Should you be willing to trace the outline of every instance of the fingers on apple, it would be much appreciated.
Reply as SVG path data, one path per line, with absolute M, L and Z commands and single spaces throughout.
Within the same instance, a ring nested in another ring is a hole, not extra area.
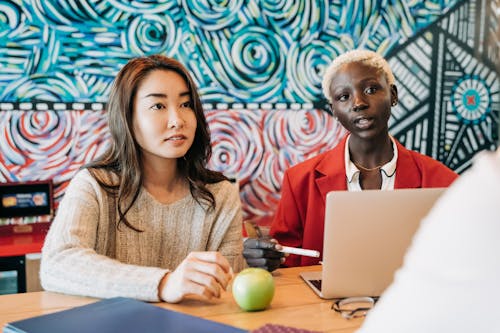
M 226 290 L 228 284 L 231 278 L 231 274 L 230 271 L 226 272 L 219 267 L 221 266 L 215 266 L 215 271 L 214 269 L 213 275 L 216 279 L 219 284 L 221 285 L 224 290 Z
M 219 252 L 215 251 L 204 251 L 202 252 L 191 252 L 188 256 L 187 258 L 194 259 L 196 259 L 200 261 L 212 263 L 216 264 L 222 268 L 225 273 L 229 273 L 231 267 L 229 263 L 225 257 Z
M 232 267 L 230 267 L 229 276 L 229 281 L 231 281 L 235 276 L 235 274 Z
M 193 271 L 190 273 L 194 276 L 203 275 L 207 278 L 209 278 L 219 285 L 222 289 L 226 290 L 229 280 L 229 275 L 221 266 L 216 263 L 200 261 L 201 260 L 194 260 L 189 263 L 189 268 Z M 206 280 L 201 280 L 199 278 L 195 281 L 204 285 L 208 285 Z M 220 291 L 218 288 L 219 293 L 220 295 Z
M 194 280 L 197 279 L 193 277 L 192 281 L 187 282 L 189 285 L 186 289 L 185 295 L 190 294 L 198 295 L 207 299 L 211 299 L 214 297 L 220 297 L 218 296 L 217 295 L 217 286 L 207 285 L 205 285 Z M 219 294 L 220 296 L 220 292 L 219 290 Z
M 221 294 L 221 287 L 219 283 L 212 276 L 198 272 L 192 275 L 191 280 L 197 284 L 202 287 L 202 295 L 210 299 L 210 298 L 214 297 L 219 298 Z
M 170 289 L 179 293 L 184 298 L 189 295 L 198 295 L 207 299 L 211 299 L 213 297 L 219 297 L 220 293 L 220 288 L 214 278 L 202 272 L 197 270 L 193 263 L 188 261 L 186 265 L 184 265 L 178 273 L 179 273 L 176 285 L 169 285 Z

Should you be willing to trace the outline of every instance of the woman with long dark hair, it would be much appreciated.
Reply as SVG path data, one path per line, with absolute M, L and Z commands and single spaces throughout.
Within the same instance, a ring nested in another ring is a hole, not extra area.
M 190 294 L 207 298 L 218 297 L 226 287 L 233 271 L 242 268 L 241 206 L 237 189 L 220 173 L 208 170 L 206 164 L 211 153 L 210 134 L 195 84 L 185 67 L 174 59 L 159 55 L 132 59 L 119 72 L 111 89 L 108 107 L 108 118 L 112 144 L 103 156 L 82 168 L 70 182 L 49 232 L 42 252 L 41 273 L 42 286 L 47 290 L 102 298 L 118 296 L 130 297 L 148 301 L 179 302 Z

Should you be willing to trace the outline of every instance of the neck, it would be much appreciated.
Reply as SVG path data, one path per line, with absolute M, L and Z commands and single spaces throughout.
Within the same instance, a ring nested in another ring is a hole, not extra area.
M 361 170 L 368 171 L 378 170 L 393 158 L 394 153 L 393 148 L 392 141 L 388 135 L 384 135 L 386 136 L 379 139 L 365 140 L 361 140 L 357 138 L 350 137 L 349 142 L 349 148 L 348 146 L 351 161 Z
M 146 190 L 161 203 L 171 203 L 185 196 L 189 190 L 189 183 L 179 172 L 177 168 L 177 163 L 176 159 L 166 160 L 162 159 L 161 163 L 151 163 L 151 161 L 143 161 L 143 185 Z

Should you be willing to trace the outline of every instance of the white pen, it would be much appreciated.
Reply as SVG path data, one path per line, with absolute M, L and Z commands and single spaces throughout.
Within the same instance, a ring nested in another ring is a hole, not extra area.
M 307 249 L 298 248 L 285 246 L 282 246 L 282 250 L 279 250 L 280 252 L 298 255 L 304 256 L 315 257 L 320 257 L 320 255 L 319 251 Z

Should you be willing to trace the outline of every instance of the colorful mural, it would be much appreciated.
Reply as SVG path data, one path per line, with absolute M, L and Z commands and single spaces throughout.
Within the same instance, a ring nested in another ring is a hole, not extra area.
M 52 178 L 55 183 L 56 202 L 61 199 L 68 182 L 79 167 L 104 151 L 108 138 L 105 115 L 106 101 L 111 83 L 118 70 L 133 56 L 160 53 L 177 58 L 189 68 L 199 86 L 212 133 L 214 150 L 209 166 L 239 180 L 245 218 L 266 221 L 271 217 L 278 201 L 282 175 L 286 168 L 333 147 L 345 132 L 326 111 L 320 84 L 325 67 L 338 54 L 353 48 L 369 48 L 387 56 L 395 72 L 400 93 L 400 102 L 391 119 L 391 132 L 407 146 L 439 159 L 460 172 L 469 167 L 471 157 L 479 150 L 493 148 L 496 142 L 499 106 L 499 76 L 494 65 L 499 63 L 498 28 L 498 2 L 478 1 L 388 1 L 254 0 L 215 1 L 163 0 L 154 1 L 84 0 L 0 0 L 0 181 L 22 181 Z

